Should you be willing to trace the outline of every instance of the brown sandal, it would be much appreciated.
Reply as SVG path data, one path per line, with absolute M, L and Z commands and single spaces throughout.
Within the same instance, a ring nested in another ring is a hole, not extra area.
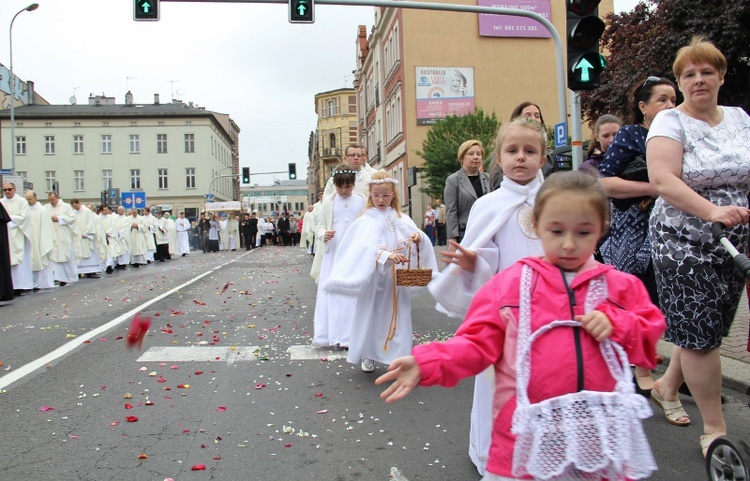
M 689 426 L 691 422 L 679 399 L 675 401 L 665 401 L 654 385 L 654 388 L 651 392 L 651 398 L 664 412 L 666 418 L 669 423 L 679 427 Z M 685 419 L 686 417 L 687 421 L 680 421 L 680 419 Z

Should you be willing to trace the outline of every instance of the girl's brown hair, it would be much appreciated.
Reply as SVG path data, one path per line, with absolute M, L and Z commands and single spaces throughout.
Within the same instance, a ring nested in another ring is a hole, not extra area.
M 356 172 L 347 164 L 340 164 L 333 168 L 332 174 L 333 182 L 334 186 L 342 187 L 348 185 L 354 185 L 356 181 Z
M 585 198 L 596 210 L 599 215 L 604 231 L 608 228 L 610 220 L 610 210 L 608 196 L 601 182 L 595 177 L 580 171 L 565 171 L 554 173 L 545 179 L 536 197 L 533 212 L 534 223 L 537 223 L 547 203 L 560 194 L 574 194 Z

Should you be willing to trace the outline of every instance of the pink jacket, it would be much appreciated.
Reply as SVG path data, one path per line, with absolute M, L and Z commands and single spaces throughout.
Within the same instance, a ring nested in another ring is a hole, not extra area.
M 560 268 L 538 258 L 526 258 L 496 275 L 478 291 L 462 324 L 453 338 L 445 342 L 415 346 L 412 352 L 420 368 L 423 387 L 437 384 L 447 387 L 455 386 L 461 379 L 478 374 L 493 364 L 496 377 L 494 404 L 495 419 L 487 471 L 511 478 L 515 437 L 511 432 L 512 417 L 516 406 L 516 351 L 521 270 L 524 263 L 533 269 L 531 288 L 531 332 L 554 320 L 565 320 L 583 313 L 589 281 L 600 275 L 606 275 L 609 298 L 595 308 L 608 316 L 614 327 L 611 338 L 625 349 L 631 363 L 646 367 L 654 367 L 656 343 L 665 329 L 664 315 L 650 301 L 646 289 L 637 278 L 592 260 L 588 261 L 567 288 Z M 580 390 L 613 391 L 615 383 L 601 355 L 597 342 L 581 328 L 558 327 L 539 337 L 533 344 L 531 355 L 531 375 L 529 383 L 529 399 L 531 403 Z

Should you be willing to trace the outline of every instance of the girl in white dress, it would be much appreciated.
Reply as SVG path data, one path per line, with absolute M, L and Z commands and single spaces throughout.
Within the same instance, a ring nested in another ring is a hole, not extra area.
M 436 272 L 437 266 L 433 248 L 427 236 L 421 235 L 419 227 L 408 216 L 401 213 L 397 189 L 398 181 L 383 171 L 374 172 L 368 183 L 369 195 L 364 213 L 350 227 L 339 245 L 330 278 L 322 285 L 326 291 L 357 297 L 356 307 L 352 315 L 353 321 L 347 359 L 350 363 L 361 363 L 363 372 L 371 372 L 375 370 L 374 361 L 388 364 L 398 356 L 408 355 L 412 347 L 411 295 L 420 291 L 419 287 L 400 287 L 395 285 L 395 270 L 397 265 L 410 262 L 414 268 L 417 264 L 417 249 L 414 245 L 419 245 L 420 267 L 429 268 Z M 409 242 L 413 244 L 412 249 L 408 249 Z
M 351 329 L 352 315 L 356 306 L 356 298 L 332 293 L 326 293 L 321 286 L 331 273 L 338 246 L 349 227 L 360 215 L 366 201 L 360 194 L 353 194 L 353 189 L 356 179 L 356 172 L 346 164 L 341 164 L 334 169 L 332 176 L 336 193 L 322 201 L 318 223 L 315 227 L 315 233 L 319 248 L 315 256 L 321 256 L 315 312 L 313 344 L 318 347 L 333 346 L 345 348 L 349 346 L 349 334 Z
M 476 200 L 469 215 L 466 232 L 460 244 L 450 240 L 453 249 L 440 253 L 449 265 L 427 286 L 437 302 L 437 309 L 453 317 L 463 318 L 476 292 L 496 274 L 525 257 L 543 254 L 542 245 L 531 224 L 534 201 L 542 182 L 540 169 L 545 163 L 546 133 L 540 123 L 525 118 L 518 118 L 500 128 L 496 140 L 495 159 L 504 175 L 500 188 Z M 495 386 L 493 369 L 491 367 L 475 377 L 470 433 L 469 453 L 480 474 L 484 475 L 490 447 L 494 414 L 492 407 Z

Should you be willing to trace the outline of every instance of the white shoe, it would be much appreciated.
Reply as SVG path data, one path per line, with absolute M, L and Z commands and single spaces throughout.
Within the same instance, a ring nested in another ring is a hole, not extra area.
M 369 373 L 374 372 L 375 368 L 374 361 L 371 359 L 366 358 L 362 358 L 361 365 L 361 370 L 364 372 Z

